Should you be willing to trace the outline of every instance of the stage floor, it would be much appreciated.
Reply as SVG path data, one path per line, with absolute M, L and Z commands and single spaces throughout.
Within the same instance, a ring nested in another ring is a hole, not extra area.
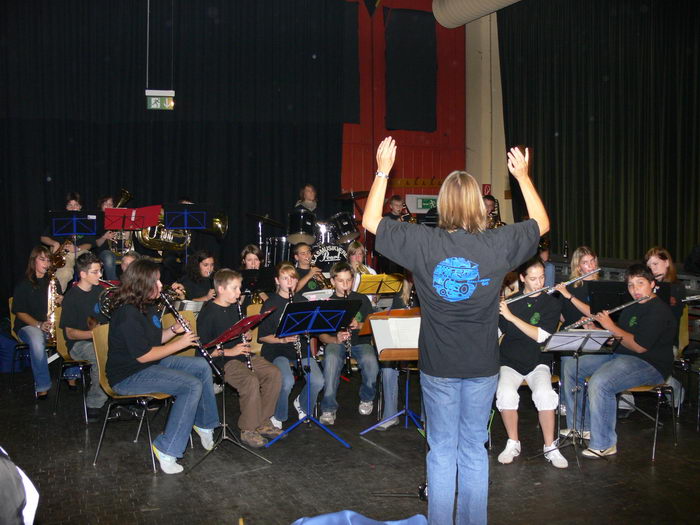
M 92 464 L 101 424 L 84 425 L 79 392 L 62 391 L 58 415 L 52 415 L 54 389 L 48 402 L 34 402 L 29 370 L 16 375 L 14 389 L 9 389 L 9 375 L 0 376 L 1 410 L 0 443 L 34 482 L 41 496 L 36 523 L 43 525 L 63 523 L 237 524 L 242 516 L 245 524 L 288 524 L 299 518 L 348 508 L 377 520 L 396 520 L 427 511 L 427 504 L 417 498 L 417 486 L 424 481 L 424 439 L 411 424 L 360 437 L 358 432 L 376 422 L 375 416 L 360 416 L 357 412 L 359 373 L 339 386 L 340 409 L 334 430 L 353 446 L 347 450 L 319 428 L 302 425 L 281 442 L 258 452 L 274 462 L 270 465 L 227 442 L 190 474 L 169 476 L 152 470 L 144 432 L 137 444 L 132 442 L 138 422 L 132 421 L 110 423 L 97 467 Z M 618 455 L 605 460 L 591 460 L 581 457 L 579 470 L 571 447 L 564 450 L 570 468 L 558 471 L 542 458 L 527 460 L 529 456 L 541 450 L 542 442 L 528 390 L 522 388 L 520 432 L 523 452 L 511 465 L 501 465 L 495 460 L 507 440 L 498 415 L 494 418 L 489 514 L 491 524 L 664 523 L 697 523 L 697 486 L 700 479 L 700 434 L 695 431 L 695 406 L 685 406 L 680 419 L 678 448 L 673 446 L 669 408 L 662 409 L 662 420 L 669 423 L 660 431 L 655 464 L 650 461 L 653 425 L 638 413 L 618 422 Z M 195 436 L 195 449 L 189 449 L 181 462 L 187 470 L 204 452 Z M 229 390 L 227 400 L 229 421 L 234 427 L 238 416 L 238 400 Z M 637 398 L 643 408 L 654 409 L 651 395 Z M 162 413 L 152 424 L 155 433 L 163 427 Z M 374 493 L 405 493 L 405 497 L 386 497 Z

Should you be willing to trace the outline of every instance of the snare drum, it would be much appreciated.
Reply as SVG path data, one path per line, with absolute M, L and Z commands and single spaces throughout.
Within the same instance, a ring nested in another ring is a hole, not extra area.
M 315 227 L 316 219 L 315 214 L 302 208 L 294 210 L 288 214 L 288 234 L 287 238 L 289 242 L 294 245 L 303 242 L 312 245 L 315 240 Z
M 283 261 L 290 261 L 290 245 L 287 237 L 268 237 L 264 240 L 263 253 L 263 261 L 261 261 L 263 266 L 274 266 Z
M 343 244 L 348 243 L 358 238 L 359 234 L 354 218 L 348 212 L 339 212 L 332 216 L 329 221 L 335 231 L 337 242 Z

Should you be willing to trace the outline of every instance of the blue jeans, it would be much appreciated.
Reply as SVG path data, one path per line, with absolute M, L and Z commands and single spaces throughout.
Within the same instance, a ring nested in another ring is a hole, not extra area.
M 634 356 L 621 354 L 611 354 L 607 355 L 585 355 L 579 358 L 579 367 L 578 382 L 575 377 L 575 363 L 565 369 L 571 385 L 578 384 L 582 386 L 586 377 L 591 376 L 589 382 L 586 403 L 586 420 L 590 412 L 590 424 L 591 440 L 588 447 L 597 450 L 604 450 L 616 444 L 617 438 L 615 430 L 617 405 L 616 394 L 634 386 L 662 383 L 664 379 L 659 371 L 642 359 Z M 581 392 L 578 398 L 578 405 L 577 409 L 580 413 L 583 403 Z M 567 422 L 569 412 L 567 405 Z
M 107 400 L 108 396 L 102 389 L 99 382 L 99 372 L 93 342 L 90 340 L 82 340 L 75 342 L 70 352 L 70 354 L 73 359 L 91 362 L 90 373 L 91 384 L 86 396 L 86 404 L 88 408 L 101 408 Z M 79 371 L 79 368 L 71 368 L 74 369 Z
M 326 344 L 324 354 L 324 377 L 326 386 L 321 405 L 322 412 L 335 412 L 338 408 L 336 397 L 340 375 L 345 359 L 346 352 L 344 345 L 336 344 Z M 359 393 L 361 402 L 373 401 L 376 394 L 376 384 L 379 368 L 376 351 L 370 344 L 359 344 L 351 347 L 351 356 L 356 359 L 361 370 L 362 382 Z
M 457 525 L 472 524 L 486 524 L 487 518 L 489 464 L 485 446 L 488 436 L 488 421 L 499 375 L 476 378 L 444 378 L 431 376 L 421 371 L 421 384 L 427 420 L 427 436 L 430 449 L 427 458 L 428 490 L 428 523 L 435 525 L 448 525 L 453 523 L 456 478 L 458 481 L 458 494 L 456 520 Z
M 34 378 L 35 388 L 36 393 L 50 390 L 52 384 L 48 366 L 48 359 L 46 349 L 46 333 L 34 326 L 24 326 L 19 331 L 18 336 L 24 343 L 29 344 L 31 365 Z
M 283 356 L 279 356 L 271 362 L 281 371 L 282 377 L 282 384 L 274 415 L 277 420 L 283 422 L 288 419 L 288 399 L 295 382 L 295 378 L 290 365 L 297 363 Z M 323 375 L 316 361 L 312 357 L 310 360 L 305 357 L 302 361 L 303 365 L 310 367 L 310 373 L 305 373 L 306 382 L 311 381 L 310 390 L 310 404 L 307 394 L 307 387 L 305 386 L 299 396 L 301 407 L 305 413 L 310 405 L 312 410 L 316 403 L 317 396 L 324 386 L 324 382 Z
M 193 425 L 206 429 L 213 429 L 219 426 L 219 420 L 216 401 L 213 389 L 212 372 L 206 360 L 200 357 L 170 356 L 126 378 L 113 386 L 115 392 L 122 395 L 162 392 L 174 396 L 176 401 L 172 406 L 164 432 L 153 441 L 160 452 L 179 458 L 184 454 Z
M 116 255 L 110 250 L 106 249 L 99 252 L 99 257 L 103 264 L 104 279 L 109 280 L 117 280 L 116 263 Z
M 398 412 L 398 387 L 399 373 L 397 369 L 392 367 L 381 367 L 382 377 L 383 403 L 382 420 L 392 416 Z

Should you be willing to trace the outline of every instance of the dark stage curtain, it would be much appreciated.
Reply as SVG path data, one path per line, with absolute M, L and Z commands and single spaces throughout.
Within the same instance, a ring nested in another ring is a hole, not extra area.
M 700 239 L 698 213 L 700 202 L 700 8 L 696 1 L 576 0 L 524 0 L 499 12 L 498 17 L 506 137 L 508 145 L 527 144 L 534 149 L 533 177 L 544 198 L 552 223 L 552 249 L 556 254 L 567 240 L 570 248 L 588 243 L 603 257 L 639 259 L 651 245 L 665 245 L 680 262 Z M 522 206 L 514 203 L 516 218 L 524 213 Z
M 341 164 L 344 7 L 343 1 L 291 0 L 257 0 L 253 2 L 222 0 L 151 0 L 149 83 L 146 87 L 147 2 L 140 0 L 61 0 L 3 2 L 0 6 L 0 172 L 2 184 L 2 238 L 0 296 L 5 301 L 47 222 L 47 209 L 62 209 L 64 193 L 71 190 L 82 193 L 90 210 L 100 195 L 117 193 L 124 187 L 136 196 L 130 207 L 174 201 L 184 194 L 194 201 L 218 204 L 228 215 L 231 227 L 222 247 L 222 264 L 236 266 L 242 244 L 255 240 L 255 224 L 245 212 L 268 214 L 286 224 L 286 213 L 296 202 L 299 187 L 307 181 L 316 185 L 325 208 L 332 209 L 331 197 L 339 193 Z M 144 88 L 176 90 L 175 111 L 146 111 Z M 286 235 L 286 231 L 267 228 L 267 235 Z

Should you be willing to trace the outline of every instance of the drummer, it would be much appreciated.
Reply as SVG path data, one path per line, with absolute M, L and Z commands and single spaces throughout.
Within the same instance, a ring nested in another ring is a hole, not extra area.
M 317 220 L 321 219 L 320 209 L 318 203 L 318 193 L 316 188 L 313 184 L 307 183 L 299 190 L 299 200 L 295 203 L 294 209 L 299 210 L 306 210 L 315 214 Z

